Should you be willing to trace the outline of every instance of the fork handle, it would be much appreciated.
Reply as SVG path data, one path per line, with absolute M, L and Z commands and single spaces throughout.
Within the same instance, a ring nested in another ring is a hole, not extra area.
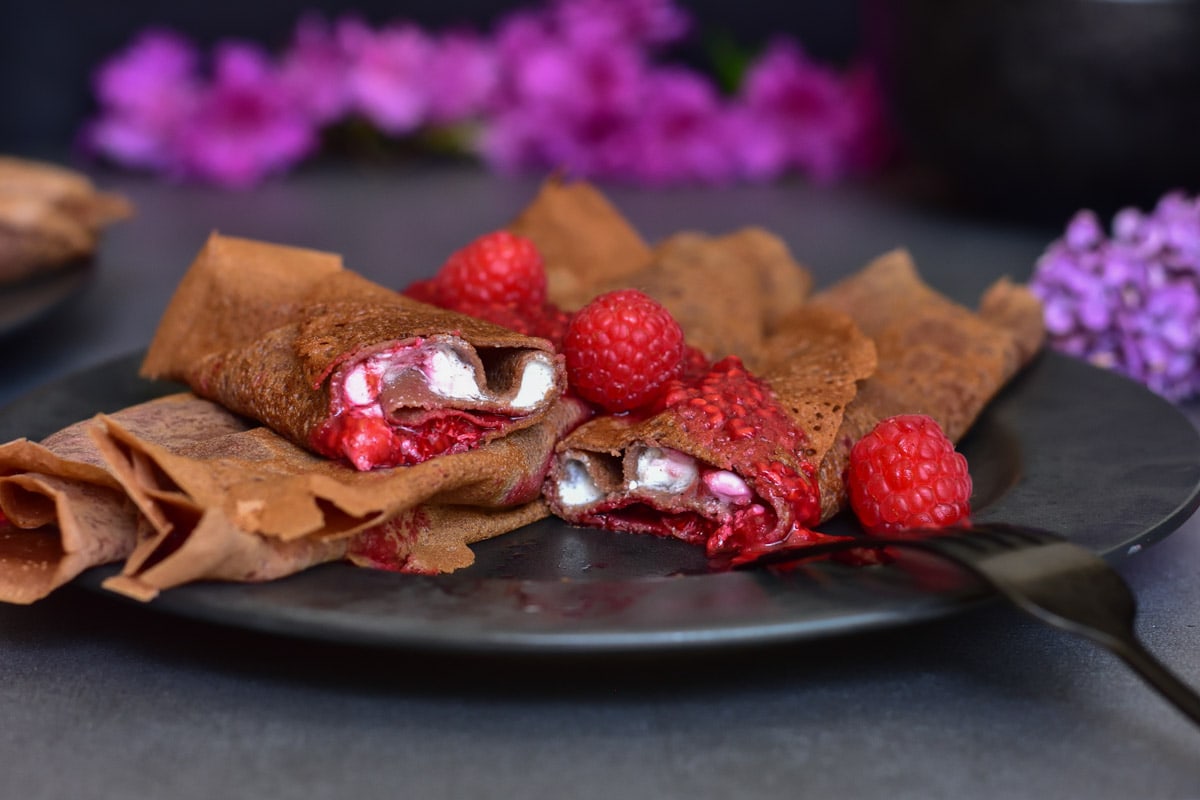
M 1122 640 L 1117 646 L 1110 648 L 1178 710 L 1191 719 L 1193 723 L 1200 725 L 1200 696 L 1177 677 L 1136 639 L 1132 638 Z

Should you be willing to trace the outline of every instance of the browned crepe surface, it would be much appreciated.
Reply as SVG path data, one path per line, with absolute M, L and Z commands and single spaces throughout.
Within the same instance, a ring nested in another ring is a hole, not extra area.
M 130 215 L 132 207 L 127 200 L 117 195 L 98 191 L 85 176 L 64 168 L 40 162 L 0 156 L 0 282 L 17 280 L 92 255 L 104 227 Z

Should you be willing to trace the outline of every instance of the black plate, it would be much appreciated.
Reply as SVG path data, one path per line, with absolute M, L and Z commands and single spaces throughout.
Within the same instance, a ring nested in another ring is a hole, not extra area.
M 822 562 L 785 575 L 767 571 L 709 573 L 697 549 L 673 541 L 574 528 L 551 519 L 476 546 L 477 564 L 446 577 L 408 576 L 331 564 L 268 585 L 197 584 L 166 591 L 149 608 L 238 627 L 310 639 L 394 648 L 426 648 L 460 652 L 559 653 L 673 650 L 807 639 L 905 624 L 962 611 L 979 599 L 978 589 L 949 578 L 931 591 L 928 571 L 915 572 L 900 565 L 864 568 Z M 1200 434 L 1180 411 L 1136 383 L 1057 354 L 1047 352 L 1002 392 L 960 445 L 973 467 L 975 518 L 1048 527 L 1114 560 L 1166 536 L 1200 506 Z M 64 378 L 0 411 L 0 442 L 19 436 L 38 437 L 99 411 L 112 411 L 177 388 L 138 380 L 135 355 Z M 86 572 L 79 582 L 96 590 L 114 566 Z M 846 529 L 848 520 L 833 520 L 829 529 Z
M 34 321 L 66 301 L 83 286 L 90 273 L 90 264 L 86 262 L 76 262 L 51 272 L 12 284 L 0 284 L 0 336 L 20 328 Z

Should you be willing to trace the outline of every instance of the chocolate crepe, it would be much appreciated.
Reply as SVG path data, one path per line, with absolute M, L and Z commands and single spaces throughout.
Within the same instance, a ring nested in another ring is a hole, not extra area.
M 116 418 L 104 417 L 93 435 L 108 465 L 148 522 L 150 529 L 127 561 L 122 574 L 105 586 L 143 600 L 170 586 L 199 579 L 263 580 L 290 574 L 320 562 L 344 558 L 359 564 L 422 572 L 445 572 L 470 564 L 474 558 L 467 545 L 524 525 L 549 513 L 538 495 L 555 441 L 587 413 L 581 403 L 564 399 L 539 423 L 468 452 L 444 456 L 413 466 L 362 472 L 314 455 L 210 401 L 183 394 L 160 399 L 146 409 L 175 434 L 157 441 L 133 433 Z
M 753 364 L 806 439 L 804 451 L 779 457 L 802 475 L 807 461 L 820 504 L 808 520 L 775 507 L 778 525 L 751 541 L 719 529 L 738 509 L 701 485 L 705 470 L 728 470 L 736 460 L 736 437 L 713 448 L 709 434 L 695 431 L 671 409 L 647 419 L 602 417 L 583 425 L 560 444 L 545 491 L 554 511 L 569 522 L 678 536 L 680 513 L 707 519 L 701 537 L 711 554 L 728 555 L 803 539 L 807 527 L 830 517 L 846 505 L 843 475 L 852 444 L 883 418 L 900 413 L 926 413 L 938 420 L 953 439 L 960 438 L 992 396 L 1038 351 L 1042 336 L 1041 307 L 1027 290 L 1003 280 L 989 290 L 977 314 L 956 304 L 922 284 L 907 254 L 899 251 L 883 256 L 861 272 L 816 296 L 811 303 L 792 313 L 769 339 Z M 754 470 L 736 475 L 756 491 Z M 647 452 L 666 455 L 638 464 Z
M 94 251 L 105 227 L 130 215 L 132 208 L 127 200 L 116 194 L 101 192 L 82 174 L 57 166 L 40 162 L 0 156 L 0 283 L 16 280 L 90 256 Z
M 164 314 L 141 369 L 144 376 L 184 381 L 198 394 L 261 422 L 301 446 L 365 469 L 415 463 L 446 453 L 461 452 L 538 423 L 546 417 L 565 384 L 561 363 L 549 342 L 420 303 L 345 270 L 335 255 L 213 235 L 184 277 Z

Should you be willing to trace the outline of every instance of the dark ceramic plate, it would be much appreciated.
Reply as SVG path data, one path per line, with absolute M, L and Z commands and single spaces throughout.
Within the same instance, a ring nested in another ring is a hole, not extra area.
M 484 653 L 584 653 L 675 650 L 810 639 L 911 623 L 962 611 L 980 599 L 979 590 L 947 575 L 931 586 L 931 572 L 902 563 L 870 568 L 820 562 L 785 574 L 765 570 L 713 573 L 695 549 L 677 542 L 574 528 L 549 520 L 476 546 L 477 564 L 455 574 L 431 577 L 402 575 L 330 564 L 284 580 L 258 585 L 198 584 L 170 590 L 148 605 L 152 609 L 242 628 L 309 639 L 384 647 Z M 1200 506 L 1200 434 L 1176 408 L 1133 382 L 1053 353 L 1044 354 L 994 401 L 961 445 L 973 468 L 976 518 L 1047 527 L 1115 561 L 1167 535 Z M 0 411 L 0 442 L 19 436 L 38 437 L 98 411 L 111 411 L 175 389 L 137 379 L 135 355 L 64 378 Z M 114 567 L 87 572 L 79 582 L 95 590 Z M 849 530 L 848 520 L 833 520 L 828 529 Z
M 49 273 L 8 285 L 0 284 L 0 336 L 6 334 L 34 321 L 69 299 L 84 283 L 90 273 L 89 263 L 79 262 Z

